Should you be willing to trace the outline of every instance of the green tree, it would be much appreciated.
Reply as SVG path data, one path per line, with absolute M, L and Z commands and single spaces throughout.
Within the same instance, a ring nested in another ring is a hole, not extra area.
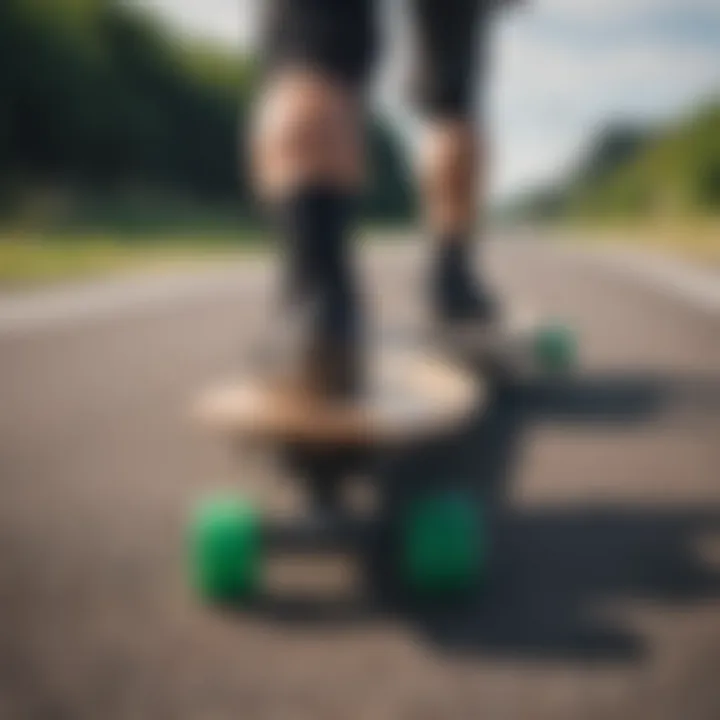
M 256 75 L 252 62 L 201 43 L 178 43 L 156 20 L 129 5 L 109 0 L 1 0 L 0 7 L 0 190 L 6 212 L 21 194 L 49 187 L 83 199 L 122 198 L 131 195 L 148 198 L 172 197 L 200 204 L 234 206 L 240 211 L 248 207 L 248 184 L 243 163 L 239 163 L 238 140 L 245 126 Z M 372 165 L 377 168 L 377 184 L 369 198 L 368 211 L 371 215 L 395 216 L 407 213 L 410 206 L 406 173 L 389 134 L 377 124 L 372 131 Z

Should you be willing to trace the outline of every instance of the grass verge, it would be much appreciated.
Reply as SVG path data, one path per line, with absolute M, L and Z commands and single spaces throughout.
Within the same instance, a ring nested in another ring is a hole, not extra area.
M 652 251 L 702 264 L 720 267 L 720 217 L 710 219 L 690 220 L 679 222 L 647 223 L 607 223 L 599 225 L 591 225 L 579 224 L 563 228 L 563 236 L 572 241 L 594 244 L 611 244 L 640 247 Z
M 0 287 L 22 287 L 111 274 L 132 270 L 157 270 L 201 263 L 220 262 L 242 254 L 263 252 L 263 246 L 261 235 L 248 235 L 240 237 L 184 237 L 180 238 L 154 237 L 143 238 L 95 237 L 68 238 L 64 237 L 44 237 L 0 234 Z

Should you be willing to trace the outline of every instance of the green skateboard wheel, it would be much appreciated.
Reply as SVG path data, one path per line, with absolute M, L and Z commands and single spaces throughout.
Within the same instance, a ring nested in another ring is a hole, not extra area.
M 238 498 L 220 497 L 204 501 L 198 509 L 191 525 L 190 538 L 191 567 L 196 589 L 205 598 L 212 601 L 228 601 L 239 600 L 249 597 L 258 589 L 262 566 L 261 522 L 259 514 L 251 504 Z
M 576 364 L 577 350 L 577 343 L 574 333 L 570 328 L 560 325 L 550 325 L 538 331 L 535 337 L 533 351 L 536 362 L 541 369 L 552 372 L 560 372 L 568 370 Z
M 484 530 L 482 520 L 476 503 L 468 493 L 437 492 L 414 500 L 407 508 L 401 525 L 400 542 L 400 571 L 403 584 L 416 595 L 431 596 L 462 594 L 476 586 L 481 576 L 485 559 Z

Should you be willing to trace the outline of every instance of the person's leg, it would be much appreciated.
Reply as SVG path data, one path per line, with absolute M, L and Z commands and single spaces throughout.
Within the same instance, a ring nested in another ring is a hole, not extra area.
M 363 181 L 362 115 L 364 82 L 372 59 L 374 40 L 374 0 L 268 0 L 269 14 L 265 31 L 267 74 L 264 90 L 258 102 L 251 147 L 256 191 L 276 221 L 287 269 L 285 294 L 291 310 L 304 314 L 308 336 L 303 339 L 302 357 L 296 358 L 301 381 L 313 392 L 346 392 L 357 384 L 360 315 L 349 254 L 354 199 Z
M 481 100 L 488 17 L 488 3 L 484 0 L 414 0 L 414 21 L 418 54 L 416 94 L 426 120 L 419 167 L 427 227 L 433 240 L 435 253 L 431 288 L 434 311 L 444 320 L 487 320 L 494 316 L 495 304 L 481 276 L 475 277 L 472 272 L 472 254 L 479 212 L 483 201 L 485 166 Z

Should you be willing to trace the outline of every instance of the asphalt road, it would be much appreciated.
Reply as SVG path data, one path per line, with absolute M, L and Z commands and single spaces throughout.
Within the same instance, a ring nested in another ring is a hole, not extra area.
M 141 277 L 0 300 L 0 718 L 302 719 L 573 719 L 716 720 L 720 713 L 720 316 L 664 286 L 652 284 L 587 256 L 511 242 L 490 248 L 486 261 L 500 289 L 519 304 L 574 322 L 582 339 L 583 371 L 568 385 L 539 385 L 503 395 L 490 417 L 479 423 L 475 454 L 477 479 L 501 484 L 511 506 L 497 529 L 498 562 L 486 593 L 469 609 L 402 616 L 370 607 L 344 586 L 302 601 L 296 588 L 264 614 L 217 613 L 199 605 L 187 589 L 183 569 L 183 526 L 196 497 L 239 479 L 271 503 L 294 501 L 260 466 L 246 466 L 234 475 L 223 448 L 195 430 L 185 417 L 189 401 L 203 384 L 232 371 L 264 326 L 271 274 L 262 262 L 155 279 Z M 384 323 L 419 309 L 423 260 L 417 251 L 395 249 L 371 254 L 366 274 Z

